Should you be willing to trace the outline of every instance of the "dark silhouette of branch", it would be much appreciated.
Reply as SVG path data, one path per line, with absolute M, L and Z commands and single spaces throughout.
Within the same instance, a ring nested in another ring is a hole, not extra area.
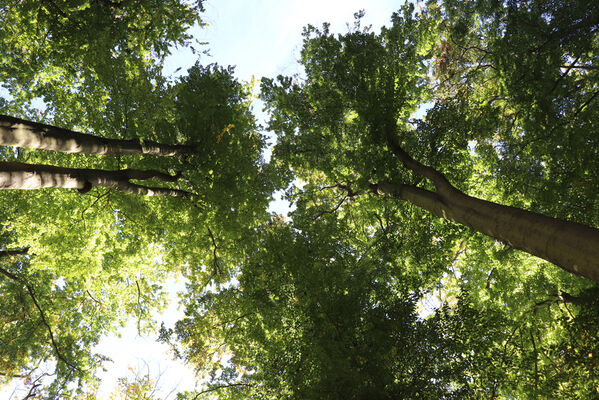
M 210 228 L 208 227 L 207 226 L 208 233 L 213 245 L 214 268 L 214 275 L 219 274 L 222 272 L 220 267 L 219 264 L 217 254 L 217 245 L 213 234 Z
M 578 59 L 572 64 L 568 65 L 561 65 L 560 68 L 565 68 L 572 69 L 572 68 L 576 69 L 595 70 L 599 70 L 599 66 L 591 65 L 575 65 L 575 64 Z
M 0 268 L 0 274 L 1 274 L 7 277 L 12 280 L 19 282 L 21 282 L 21 280 L 15 275 L 1 267 Z
M 193 400 L 197 400 L 200 395 L 204 394 L 209 393 L 217 390 L 235 387 L 253 387 L 256 385 L 244 383 L 235 383 L 233 384 L 219 385 L 202 391 L 197 393 L 194 397 Z
M 23 400 L 27 400 L 36 396 L 36 389 L 42 384 L 38 383 L 34 383 L 36 384 L 33 384 L 27 395 L 23 398 Z
M 49 333 L 50 339 L 53 347 L 56 353 L 56 356 L 68 366 L 73 369 L 80 371 L 80 368 L 70 363 L 62 354 L 55 340 L 53 332 L 51 327 L 46 318 L 44 313 L 35 296 L 34 290 L 32 288 L 29 284 L 23 282 L 28 292 L 40 314 L 42 322 L 46 327 Z
M 92 300 L 97 303 L 101 306 L 103 306 L 103 303 L 95 298 L 94 297 L 89 290 L 86 290 L 87 293 Z
M 326 214 L 331 214 L 337 211 L 349 196 L 349 194 L 347 195 L 345 195 L 337 204 L 333 209 L 329 210 L 324 210 L 318 213 L 312 220 L 313 223 L 315 221 L 323 215 Z
M 89 206 L 82 210 L 81 214 L 81 218 L 83 221 L 85 226 L 85 224 L 84 213 L 91 208 L 100 200 L 104 197 L 108 196 L 112 190 L 112 188 L 109 188 L 106 192 L 96 197 L 96 198 Z
M 22 247 L 24 248 L 14 249 L 10 249 L 0 250 L 0 258 L 17 255 L 25 255 L 28 253 L 29 247 Z
M 142 310 L 140 300 L 141 295 L 141 291 L 138 280 L 136 280 L 137 292 L 137 306 L 139 310 L 139 313 L 137 321 L 137 330 L 139 335 L 141 335 L 141 327 L 140 329 L 141 324 Z
M 573 67 L 573 65 L 572 66 L 565 67 L 567 66 L 562 66 L 563 68 L 567 68 L 567 69 L 560 77 L 555 83 L 551 90 L 548 92 L 547 96 L 548 98 L 551 94 L 557 87 L 562 80 L 568 75 L 570 71 Z M 575 64 L 579 59 L 578 57 L 577 59 L 575 59 L 573 64 Z
M 0 267 L 0 274 L 1 274 L 11 279 L 24 285 L 35 306 L 39 312 L 42 322 L 45 326 L 47 328 L 52 346 L 54 348 L 57 358 L 64 362 L 69 367 L 76 370 L 81 371 L 80 368 L 72 364 L 65 358 L 61 352 L 55 339 L 53 331 L 51 327 L 46 318 L 45 314 L 37 300 L 35 293 L 32 287 L 22 279 L 8 271 Z
M 581 105 L 572 117 L 572 120 L 574 120 L 578 115 L 579 114 L 599 95 L 599 90 L 598 90 L 586 101 Z

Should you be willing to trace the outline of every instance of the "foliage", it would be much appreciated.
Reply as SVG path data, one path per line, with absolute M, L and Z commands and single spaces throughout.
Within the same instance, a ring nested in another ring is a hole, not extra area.
M 234 78 L 232 68 L 195 65 L 185 77 L 171 83 L 161 75 L 159 64 L 171 45 L 188 40 L 185 31 L 197 17 L 197 9 L 178 2 L 48 2 L 37 4 L 25 2 L 4 7 L 2 17 L 12 24 L 39 13 L 39 29 L 23 23 L 20 40 L 30 38 L 33 60 L 16 75 L 9 51 L 0 73 L 8 92 L 0 104 L 1 112 L 43 121 L 109 138 L 134 138 L 174 144 L 185 143 L 195 145 L 199 152 L 184 159 L 149 156 L 102 157 L 91 155 L 70 155 L 47 151 L 2 147 L 2 159 L 79 168 L 117 169 L 124 168 L 155 169 L 180 176 L 177 186 L 194 193 L 191 200 L 139 198 L 110 189 L 94 189 L 84 194 L 66 190 L 5 191 L 2 195 L 2 221 L 11 238 L 10 246 L 30 248 L 26 258 L 6 271 L 18 270 L 17 279 L 7 283 L 6 328 L 14 326 L 20 297 L 26 300 L 31 320 L 5 333 L 25 340 L 1 355 L 10 361 L 1 372 L 7 377 L 28 374 L 41 360 L 57 364 L 54 383 L 37 391 L 53 398 L 69 398 L 73 382 L 90 383 L 99 364 L 90 349 L 104 333 L 113 332 L 133 317 L 141 333 L 153 329 L 152 313 L 161 310 L 166 302 L 161 283 L 187 268 L 215 264 L 217 276 L 206 273 L 204 279 L 226 279 L 228 264 L 222 261 L 235 257 L 224 250 L 243 237 L 244 231 L 266 217 L 265 209 L 276 181 L 261 158 L 264 143 L 250 112 L 249 90 Z M 23 287 L 32 287 L 39 302 L 37 315 Z M 73 29 L 57 32 L 69 24 L 89 24 L 89 30 Z M 46 7 L 60 7 L 68 15 L 45 13 Z M 15 31 L 3 31 L 0 40 L 11 41 Z M 107 13 L 90 13 L 88 7 L 104 7 Z M 80 18 L 99 18 L 96 24 Z M 42 313 L 48 316 L 47 324 L 43 323 Z M 158 18 L 155 24 L 146 18 Z
M 397 141 L 412 157 L 444 174 L 456 188 L 479 197 L 597 226 L 596 208 L 594 124 L 596 82 L 593 61 L 597 39 L 594 7 L 585 8 L 582 2 L 447 2 L 442 5 L 432 2 L 418 13 L 408 4 L 392 18 L 392 25 L 375 34 L 357 24 L 347 34 L 335 36 L 324 28 L 306 28 L 301 60 L 306 77 L 263 79 L 263 97 L 271 114 L 269 128 L 278 133 L 272 161 L 297 179 L 286 195 L 296 206 L 291 225 L 275 222 L 262 227 L 232 283 L 207 289 L 191 283 L 186 299 L 187 316 L 172 329 L 163 329 L 163 339 L 182 343 L 178 354 L 212 376 L 205 391 L 187 395 L 226 398 L 496 398 L 593 398 L 596 394 L 595 342 L 580 340 L 597 336 L 596 286 L 484 236 L 435 218 L 411 205 L 373 195 L 369 184 L 384 181 L 430 189 L 434 186 L 406 168 L 394 155 L 388 131 L 397 132 Z M 425 319 L 416 318 L 416 303 L 429 301 L 437 293 L 440 305 Z M 574 181 L 585 192 L 572 192 Z M 367 347 L 372 338 L 378 346 Z
M 186 298 L 186 318 L 178 323 L 174 329 L 162 331 L 163 340 L 180 341 L 179 354 L 212 378 L 204 393 L 218 393 L 219 398 L 313 398 L 334 399 L 415 397 L 430 398 L 457 398 L 466 390 L 459 381 L 460 369 L 452 360 L 452 348 L 444 346 L 437 326 L 416 316 L 416 302 L 421 295 L 406 289 L 405 284 L 391 273 L 377 252 L 372 252 L 347 245 L 346 234 L 334 220 L 315 224 L 308 230 L 302 232 L 279 219 L 262 226 L 256 234 L 257 243 L 248 249 L 246 259 L 239 272 L 238 282 L 199 293 L 193 289 Z
M 361 12 L 348 33 L 334 36 L 327 26 L 305 28 L 301 61 L 305 75 L 262 80 L 262 97 L 270 114 L 269 128 L 278 136 L 270 165 L 261 158 L 266 145 L 252 114 L 249 88 L 235 79 L 233 68 L 196 64 L 180 80 L 168 81 L 158 67 L 170 44 L 186 41 L 185 28 L 198 18 L 195 10 L 178 2 L 54 1 L 3 6 L 0 18 L 15 27 L 0 33 L 0 43 L 6 44 L 0 76 L 10 95 L 0 101 L 0 111 L 112 138 L 128 138 L 197 146 L 197 153 L 183 158 L 133 155 L 104 157 L 2 148 L 2 159 L 95 169 L 142 168 L 177 174 L 178 181 L 169 185 L 193 193 L 190 199 L 150 198 L 95 188 L 85 194 L 59 190 L 2 192 L 4 249 L 29 247 L 27 254 L 1 257 L 0 291 L 2 314 L 0 371 L 5 379 L 21 374 L 31 378 L 40 359 L 56 367 L 56 378 L 42 393 L 50 397 L 86 396 L 68 382 L 94 386 L 93 371 L 104 360 L 90 350 L 102 335 L 134 317 L 142 330 L 152 328 L 151 311 L 162 304 L 161 282 L 175 273 L 186 276 L 185 317 L 173 327 L 162 326 L 161 339 L 208 381 L 203 390 L 179 393 L 179 399 L 383 398 L 430 399 L 595 398 L 599 387 L 597 369 L 599 313 L 597 285 L 451 221 L 439 218 L 409 202 L 379 195 L 374 188 L 380 181 L 434 192 L 436 184 L 405 164 L 396 150 L 400 146 L 414 159 L 444 175 L 458 190 L 476 197 L 598 227 L 597 80 L 598 6 L 580 1 L 448 1 L 404 6 L 379 33 L 360 26 Z M 289 219 L 264 212 L 274 190 L 288 185 L 285 196 L 295 207 Z M 119 395 L 147 399 L 154 383 L 147 377 L 121 381 Z M 76 28 L 81 22 L 92 27 L 93 37 Z M 10 40 L 17 33 L 33 45 Z M 65 13 L 49 13 L 50 7 L 58 7 Z M 21 52 L 27 63 L 17 64 Z
M 101 290 L 82 279 L 66 280 L 48 271 L 37 271 L 30 269 L 31 257 L 26 255 L 2 258 L 0 289 L 2 300 L 2 328 L 0 332 L 0 341 L 2 348 L 0 369 L 3 382 L 16 378 L 22 379 L 25 385 L 31 385 L 34 393 L 48 397 L 67 397 L 74 392 L 68 382 L 76 382 L 80 385 L 92 383 L 96 370 L 109 360 L 106 356 L 92 352 L 93 346 L 118 323 L 122 323 L 137 313 L 140 323 L 149 317 L 143 314 L 142 308 L 148 308 L 152 302 L 159 301 L 155 288 L 141 298 L 129 288 L 115 282 L 107 282 Z

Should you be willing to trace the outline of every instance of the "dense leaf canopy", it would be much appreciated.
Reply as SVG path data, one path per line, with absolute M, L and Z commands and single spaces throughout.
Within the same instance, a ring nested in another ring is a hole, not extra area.
M 303 75 L 262 79 L 261 96 L 269 113 L 268 129 L 277 136 L 269 164 L 262 160 L 266 142 L 251 112 L 252 87 L 235 79 L 233 68 L 197 64 L 175 81 L 163 76 L 160 65 L 172 44 L 184 45 L 201 8 L 176 1 L 57 1 L 0 3 L 2 55 L 0 113 L 66 129 L 104 139 L 124 139 L 142 149 L 159 143 L 188 149 L 177 156 L 142 151 L 116 155 L 76 154 L 37 148 L 1 147 L 0 174 L 13 162 L 100 171 L 142 171 L 154 178 L 129 183 L 184 193 L 184 197 L 134 195 L 109 182 L 74 189 L 1 190 L 0 275 L 0 379 L 22 378 L 43 397 L 84 398 L 94 392 L 95 372 L 109 361 L 92 350 L 101 337 L 133 318 L 141 333 L 155 330 L 154 312 L 165 306 L 164 281 L 172 276 L 186 277 L 185 316 L 173 326 L 161 326 L 160 337 L 207 382 L 202 390 L 180 393 L 178 398 L 263 399 L 480 399 L 595 398 L 599 392 L 599 308 L 597 259 L 581 266 L 592 254 L 578 254 L 570 266 L 556 260 L 550 251 L 577 253 L 576 241 L 593 244 L 599 228 L 599 147 L 596 124 L 599 119 L 599 5 L 578 1 L 433 1 L 403 6 L 379 32 L 360 25 L 361 12 L 347 33 L 336 36 L 328 26 L 305 28 L 301 61 Z M 150 398 L 152 379 L 138 376 L 136 381 L 122 380 L 117 392 L 132 398 Z M 295 206 L 289 216 L 269 215 L 265 210 L 276 188 Z M 39 389 L 35 380 L 45 372 L 56 374 Z

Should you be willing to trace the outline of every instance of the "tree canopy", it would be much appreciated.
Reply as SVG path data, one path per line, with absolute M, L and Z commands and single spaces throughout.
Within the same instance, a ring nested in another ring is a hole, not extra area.
M 270 116 L 266 128 L 277 136 L 269 163 L 263 159 L 267 141 L 252 113 L 252 86 L 236 80 L 233 67 L 197 64 L 175 81 L 163 76 L 160 66 L 171 45 L 186 43 L 188 26 L 200 21 L 201 2 L 193 7 L 179 1 L 51 1 L 2 4 L 0 19 L 11 28 L 0 32 L 0 42 L 6 45 L 0 76 L 4 90 L 0 105 L 0 195 L 3 228 L 0 234 L 0 290 L 2 313 L 0 379 L 20 378 L 35 385 L 42 372 L 55 375 L 36 395 L 53 398 L 83 398 L 93 392 L 95 372 L 109 361 L 92 350 L 101 337 L 134 318 L 139 331 L 156 331 L 153 312 L 165 306 L 164 281 L 180 274 L 187 279 L 184 317 L 173 326 L 161 325 L 159 338 L 208 381 L 202 390 L 180 393 L 178 398 L 351 399 L 595 398 L 599 392 L 599 297 L 599 167 L 597 154 L 599 6 L 580 1 L 442 1 L 404 5 L 379 32 L 361 25 L 362 11 L 346 34 L 332 34 L 328 25 L 305 27 L 300 75 L 262 78 L 261 97 Z M 283 189 L 294 210 L 287 216 L 266 213 L 275 190 Z M 136 383 L 122 380 L 121 391 L 145 399 L 152 383 L 148 376 Z

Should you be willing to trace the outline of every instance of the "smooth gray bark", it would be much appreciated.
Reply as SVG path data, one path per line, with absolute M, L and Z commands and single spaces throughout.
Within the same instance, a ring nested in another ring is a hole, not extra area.
M 599 229 L 576 223 L 554 218 L 517 208 L 503 205 L 472 197 L 458 190 L 438 171 L 415 160 L 398 145 L 389 135 L 388 140 L 392 151 L 405 167 L 428 179 L 435 185 L 436 191 L 431 191 L 412 186 L 382 182 L 372 185 L 373 191 L 378 194 L 391 196 L 409 202 L 438 216 L 461 224 L 492 237 L 513 247 L 548 261 L 569 272 L 582 276 L 599 283 Z
M 0 145 L 13 146 L 26 148 L 50 150 L 68 153 L 78 153 L 107 155 L 150 154 L 162 156 L 174 156 L 179 157 L 197 152 L 196 147 L 187 145 L 170 145 L 149 141 L 114 139 L 110 139 L 77 132 L 53 126 L 25 120 L 9 116 L 0 115 Z
M 162 181 L 173 182 L 177 180 L 177 176 L 172 176 L 158 171 L 127 169 L 115 171 L 109 171 L 93 169 L 78 169 L 36 164 L 29 164 L 17 162 L 0 162 L 0 190 L 9 189 L 34 190 L 45 188 L 64 188 L 77 189 L 82 192 L 88 191 L 91 187 L 98 186 L 109 187 L 129 193 L 138 195 L 159 196 L 188 197 L 191 193 L 175 189 L 149 187 L 129 182 L 131 179 L 140 180 L 146 180 L 153 179 Z

